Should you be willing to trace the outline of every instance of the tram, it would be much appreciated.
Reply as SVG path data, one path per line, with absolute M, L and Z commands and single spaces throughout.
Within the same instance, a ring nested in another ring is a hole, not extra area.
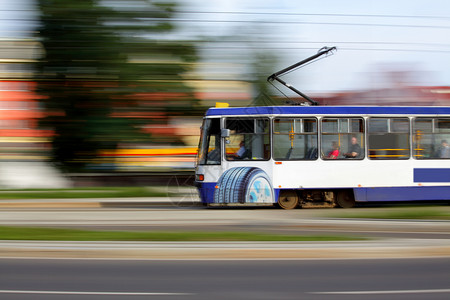
M 314 105 L 298 105 L 255 107 L 217 107 L 208 109 L 203 120 L 195 172 L 195 182 L 203 204 L 213 206 L 264 205 L 277 205 L 285 209 L 300 207 L 330 206 L 351 207 L 357 202 L 385 201 L 446 200 L 450 198 L 450 107 L 398 106 L 320 106 Z M 282 73 L 290 70 L 292 66 L 269 77 L 283 83 L 278 77 Z

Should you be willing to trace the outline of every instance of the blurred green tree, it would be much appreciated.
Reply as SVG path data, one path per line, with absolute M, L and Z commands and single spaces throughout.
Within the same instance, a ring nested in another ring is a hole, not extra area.
M 54 137 L 52 141 L 52 160 L 65 171 L 81 171 L 91 164 L 99 161 L 99 151 L 104 149 L 113 150 L 122 142 L 149 140 L 150 135 L 142 133 L 145 125 L 157 122 L 164 123 L 168 114 L 181 114 L 195 111 L 196 103 L 191 88 L 184 84 L 183 75 L 190 69 L 197 58 L 195 49 L 191 43 L 171 40 L 170 35 L 174 29 L 170 21 L 176 5 L 174 3 L 150 1 L 137 1 L 65 0 L 38 0 L 40 15 L 39 37 L 45 54 L 36 66 L 37 70 L 38 91 L 46 117 L 42 119 L 41 125 L 54 130 Z

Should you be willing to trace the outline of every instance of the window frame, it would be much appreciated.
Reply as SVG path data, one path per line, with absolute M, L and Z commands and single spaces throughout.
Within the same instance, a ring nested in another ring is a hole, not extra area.
M 416 135 L 415 131 L 416 127 L 415 127 L 417 118 L 418 120 L 422 119 L 431 120 L 431 132 L 426 132 L 426 134 L 429 134 L 434 135 L 439 134 L 439 130 L 438 132 L 436 125 L 436 122 L 441 119 L 445 119 L 449 121 L 450 123 L 450 116 L 417 116 L 412 118 L 411 123 L 411 147 L 412 155 L 411 155 L 415 160 L 419 160 L 419 161 L 423 160 L 427 161 L 428 160 L 446 160 L 450 159 L 450 158 L 440 157 L 430 157 L 418 158 L 418 156 L 416 153 L 416 143 L 414 140 L 415 135 Z M 437 139 L 441 141 L 441 138 Z M 434 150 L 435 152 L 438 150 Z M 449 134 L 450 136 L 450 131 Z
M 272 132 L 271 118 L 268 116 L 229 116 L 225 117 L 222 117 L 223 123 L 223 129 L 227 129 L 227 121 L 231 119 L 242 120 L 267 120 L 268 128 L 267 133 L 245 133 L 243 134 L 260 135 L 265 136 L 266 134 L 269 138 L 269 148 L 268 146 L 269 153 L 266 158 L 262 159 L 236 159 L 234 160 L 229 158 L 227 154 L 227 144 L 224 139 L 222 139 L 223 143 L 223 159 L 228 162 L 249 162 L 264 161 L 268 161 L 271 159 L 272 151 L 272 145 L 271 130 Z M 232 135 L 230 133 L 229 139 Z
M 319 121 L 318 117 L 312 116 L 283 116 L 279 117 L 273 117 L 271 124 L 272 128 L 271 132 L 272 150 L 272 159 L 275 161 L 317 161 L 319 158 L 319 151 L 317 157 L 314 159 L 305 159 L 307 158 L 299 159 L 288 159 L 284 158 L 284 159 L 274 157 L 275 151 L 273 147 L 275 146 L 273 142 L 275 139 L 275 135 L 286 135 L 290 136 L 290 133 L 279 133 L 277 134 L 275 131 L 275 122 L 276 120 L 285 119 L 311 119 L 315 121 L 316 127 L 316 131 L 312 133 L 306 135 L 314 135 L 315 133 L 316 139 L 316 147 L 318 152 L 319 150 Z M 305 135 L 304 133 L 295 133 L 294 131 L 293 135 Z
M 361 121 L 362 131 L 360 132 L 341 132 L 339 126 L 339 121 L 338 126 L 337 132 L 327 133 L 332 134 L 338 135 L 343 134 L 351 136 L 357 135 L 362 135 L 359 140 L 361 151 L 360 157 L 351 158 L 347 157 L 334 159 L 330 159 L 324 158 L 321 154 L 320 156 L 321 160 L 326 161 L 346 161 L 363 160 L 367 157 L 366 153 L 367 149 L 367 132 L 366 119 L 362 116 L 322 116 L 320 119 L 320 152 L 322 155 L 323 140 L 322 136 L 324 135 L 323 126 L 323 119 L 333 119 L 337 120 L 342 119 L 348 119 L 346 120 L 356 119 Z M 363 147 L 360 145 L 364 143 Z
M 411 123 L 412 118 L 409 116 L 389 116 L 371 116 L 366 119 L 367 125 L 367 132 L 366 136 L 367 142 L 367 158 L 370 160 L 392 160 L 396 161 L 401 160 L 408 160 L 412 158 L 412 121 Z M 407 141 L 408 149 L 379 149 L 377 150 L 392 151 L 401 151 L 408 150 L 408 153 L 406 157 L 390 157 L 387 154 L 385 158 L 381 157 L 382 158 L 372 157 L 370 152 L 371 150 L 370 140 L 371 134 L 375 133 L 382 134 L 382 133 L 387 134 L 407 134 Z M 396 132 L 390 130 L 392 125 L 390 123 L 386 125 L 388 130 L 387 132 L 374 132 L 370 130 L 370 124 L 371 120 L 375 120 L 377 119 L 385 119 L 389 120 L 400 119 L 404 119 L 408 121 L 408 128 L 407 132 Z

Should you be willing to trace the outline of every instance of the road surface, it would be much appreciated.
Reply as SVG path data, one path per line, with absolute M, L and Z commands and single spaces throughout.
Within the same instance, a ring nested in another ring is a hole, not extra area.
M 450 299 L 450 282 L 447 277 L 450 272 L 450 260 L 446 257 L 432 259 L 414 259 L 324 260 L 254 260 L 250 261 L 238 260 L 199 260 L 195 261 L 177 260 L 78 260 L 30 259 L 26 260 L 0 259 L 0 296 L 2 300 L 25 299 L 46 299 L 171 299 L 195 300 L 250 299 L 322 299 L 344 300 L 361 299 L 369 300 L 376 299 Z

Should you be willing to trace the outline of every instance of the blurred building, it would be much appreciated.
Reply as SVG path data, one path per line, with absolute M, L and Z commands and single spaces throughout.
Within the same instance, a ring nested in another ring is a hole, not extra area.
M 54 168 L 47 163 L 50 146 L 49 138 L 53 133 L 49 130 L 38 129 L 38 120 L 44 116 L 38 101 L 39 97 L 35 92 L 36 84 L 33 80 L 33 64 L 39 56 L 41 50 L 38 42 L 24 39 L 20 40 L 10 39 L 0 41 L 0 187 L 5 188 L 53 188 L 70 186 L 70 182 L 65 178 Z
M 0 160 L 39 160 L 45 157 L 48 153 L 48 138 L 52 133 L 48 130 L 42 130 L 37 128 L 38 119 L 44 116 L 39 107 L 38 96 L 35 92 L 36 83 L 32 81 L 33 73 L 32 65 L 36 60 L 40 52 L 39 43 L 29 40 L 0 40 Z

